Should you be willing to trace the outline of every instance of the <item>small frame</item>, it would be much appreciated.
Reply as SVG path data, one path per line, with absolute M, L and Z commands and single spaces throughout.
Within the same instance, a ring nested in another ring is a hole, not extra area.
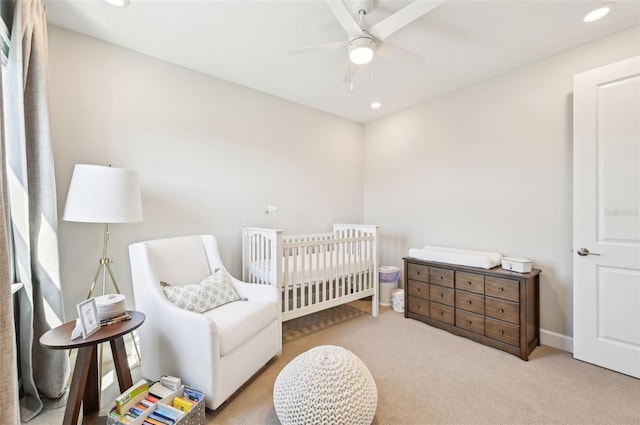
M 77 307 L 80 328 L 84 339 L 96 332 L 101 327 L 98 316 L 96 303 L 94 297 L 78 304 Z

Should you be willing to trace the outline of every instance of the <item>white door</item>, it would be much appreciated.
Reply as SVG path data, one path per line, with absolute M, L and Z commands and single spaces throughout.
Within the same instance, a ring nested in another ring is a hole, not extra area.
M 574 92 L 573 257 L 574 358 L 640 378 L 640 57 L 636 57 L 574 76 Z

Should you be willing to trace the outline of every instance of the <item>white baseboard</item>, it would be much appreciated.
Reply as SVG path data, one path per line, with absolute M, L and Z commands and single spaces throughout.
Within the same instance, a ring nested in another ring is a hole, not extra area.
M 550 346 L 564 351 L 573 352 L 573 338 L 568 336 L 547 330 L 541 329 L 540 332 L 540 344 Z

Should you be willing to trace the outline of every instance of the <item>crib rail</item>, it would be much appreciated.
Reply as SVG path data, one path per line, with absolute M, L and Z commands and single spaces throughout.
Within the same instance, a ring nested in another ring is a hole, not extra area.
M 269 229 L 245 228 L 243 240 L 243 280 L 254 283 L 265 284 L 277 284 L 281 291 L 283 321 L 372 295 L 373 316 L 377 316 L 378 265 L 377 260 L 377 226 L 347 225 L 334 225 L 334 233 L 288 236 L 284 237 L 281 230 Z

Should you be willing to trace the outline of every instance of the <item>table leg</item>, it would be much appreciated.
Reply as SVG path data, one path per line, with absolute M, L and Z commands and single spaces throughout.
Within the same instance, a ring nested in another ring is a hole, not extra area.
M 80 347 L 77 352 L 76 363 L 74 368 L 68 400 L 63 421 L 63 425 L 77 425 L 79 413 L 85 394 L 87 379 L 89 375 L 92 358 L 95 358 L 95 345 Z
M 127 359 L 127 355 L 123 337 L 121 336 L 110 341 L 114 365 L 121 393 L 133 386 L 131 374 Z
M 97 359 L 97 355 L 98 345 L 93 345 L 94 349 L 90 359 L 89 373 L 86 379 L 86 384 L 84 392 L 83 405 L 83 411 L 85 415 L 91 412 L 99 411 L 100 407 L 100 398 L 101 390 L 100 386 L 99 371 Z

